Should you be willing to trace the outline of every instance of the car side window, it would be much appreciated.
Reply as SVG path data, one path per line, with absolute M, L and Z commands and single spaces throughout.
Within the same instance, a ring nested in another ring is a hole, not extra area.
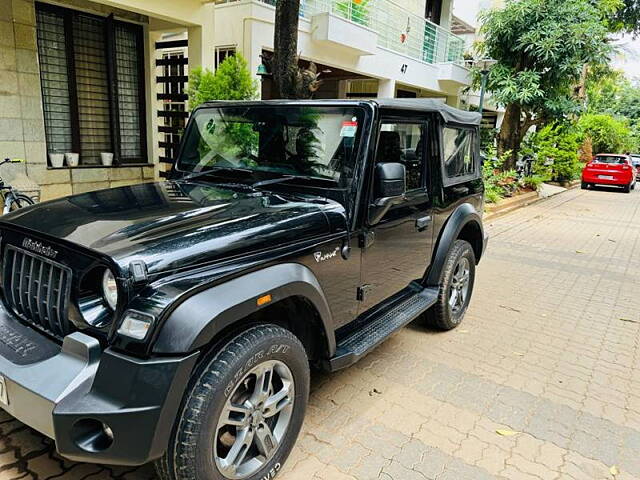
M 424 184 L 424 147 L 426 143 L 426 130 L 423 123 L 400 123 L 384 122 L 381 127 L 376 159 L 376 163 L 387 162 L 403 163 L 406 170 L 406 190 L 410 191 L 422 188 Z
M 475 174 L 477 168 L 472 149 L 474 137 L 474 131 L 467 129 L 459 128 L 445 127 L 443 130 L 443 141 L 444 163 L 446 176 L 451 179 L 459 177 L 464 177 Z

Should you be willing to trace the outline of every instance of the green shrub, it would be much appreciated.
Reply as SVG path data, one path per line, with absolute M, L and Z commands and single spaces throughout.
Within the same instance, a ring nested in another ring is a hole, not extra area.
M 500 158 L 496 157 L 496 148 L 492 146 L 487 149 L 487 158 L 483 164 L 483 176 L 485 188 L 485 201 L 488 203 L 495 203 L 507 196 L 512 196 L 519 187 L 516 178 L 516 172 L 512 170 L 502 171 L 505 160 L 509 157 L 511 152 L 506 152 Z
M 524 187 L 532 189 L 537 191 L 541 184 L 548 180 L 541 175 L 534 175 L 529 176 L 525 177 L 521 180 L 521 183 Z
M 579 177 L 583 166 L 579 154 L 579 150 L 582 145 L 582 137 L 578 129 L 572 124 L 549 124 L 533 134 L 527 140 L 526 151 L 534 155 L 533 174 L 545 181 L 549 180 L 568 181 Z
M 187 92 L 189 99 L 189 108 L 193 110 L 202 103 L 213 100 L 248 100 L 256 98 L 258 93 L 257 82 L 252 76 L 246 60 L 241 54 L 237 53 L 228 57 L 219 65 L 215 72 L 197 67 L 190 72 Z

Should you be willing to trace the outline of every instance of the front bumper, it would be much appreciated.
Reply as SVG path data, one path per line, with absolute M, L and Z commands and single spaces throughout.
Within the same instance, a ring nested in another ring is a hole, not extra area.
M 7 404 L 0 403 L 0 407 L 19 420 L 55 440 L 58 452 L 71 460 L 126 465 L 140 465 L 158 457 L 164 452 L 185 389 L 196 359 L 196 353 L 188 356 L 142 360 L 107 349 L 103 351 L 96 339 L 78 332 L 68 335 L 60 346 L 16 320 L 0 306 L 0 373 L 4 380 Z

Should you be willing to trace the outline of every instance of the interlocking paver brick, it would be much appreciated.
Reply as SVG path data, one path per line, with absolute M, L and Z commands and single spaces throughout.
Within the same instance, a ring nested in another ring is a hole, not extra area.
M 615 480 L 640 480 L 640 327 L 636 300 L 640 270 L 640 191 L 627 195 L 612 192 L 575 190 L 490 222 L 487 227 L 493 239 L 479 268 L 473 300 L 462 328 L 446 333 L 433 332 L 415 321 L 354 366 L 337 374 L 313 373 L 307 417 L 299 441 L 279 476 L 285 480 L 425 480 L 506 479 L 595 480 L 612 479 L 609 469 L 614 465 L 620 471 Z M 74 463 L 55 456 L 53 443 L 0 411 L 0 479 L 26 478 L 76 480 L 87 477 L 94 479 L 154 479 L 153 467 L 119 468 Z M 516 430 L 514 436 L 501 436 L 497 430 Z

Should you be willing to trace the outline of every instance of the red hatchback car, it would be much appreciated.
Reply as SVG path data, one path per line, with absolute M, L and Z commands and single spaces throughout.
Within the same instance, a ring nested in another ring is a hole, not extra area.
M 622 187 L 626 193 L 635 188 L 636 180 L 636 169 L 633 165 L 630 155 L 610 154 L 599 154 L 583 168 L 581 189 L 586 189 L 596 185 L 617 186 Z

